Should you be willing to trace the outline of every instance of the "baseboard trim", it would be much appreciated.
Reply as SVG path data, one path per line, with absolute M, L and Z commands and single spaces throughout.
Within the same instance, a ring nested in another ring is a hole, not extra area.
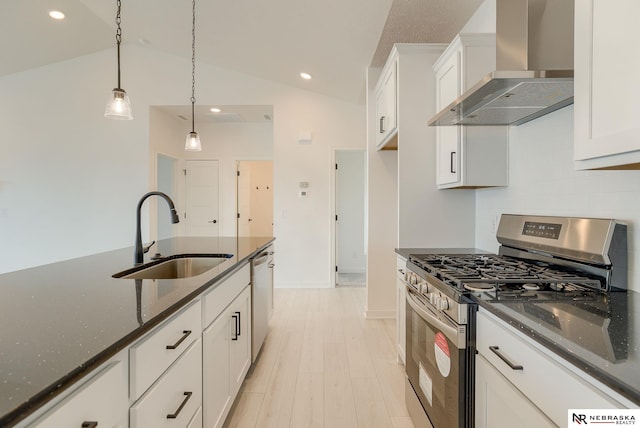
M 368 319 L 395 319 L 396 315 L 396 311 L 394 310 L 366 310 L 364 314 L 365 318 Z

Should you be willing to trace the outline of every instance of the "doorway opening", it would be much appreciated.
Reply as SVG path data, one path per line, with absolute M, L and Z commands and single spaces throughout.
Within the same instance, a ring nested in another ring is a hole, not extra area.
M 366 283 L 366 278 L 365 207 L 365 149 L 335 149 L 334 154 L 335 173 L 334 178 L 334 215 L 335 221 L 334 236 L 335 286 L 357 286 L 364 287 Z
M 273 161 L 269 160 L 259 161 L 237 161 L 237 236 L 273 236 Z

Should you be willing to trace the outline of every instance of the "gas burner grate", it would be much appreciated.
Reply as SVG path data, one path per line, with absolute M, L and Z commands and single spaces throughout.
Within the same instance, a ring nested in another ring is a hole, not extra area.
M 589 277 L 577 271 L 537 261 L 525 261 L 504 256 L 490 255 L 467 255 L 432 254 L 428 255 L 411 255 L 409 260 L 427 272 L 450 286 L 463 291 L 465 284 L 478 283 L 484 283 L 491 284 L 497 288 L 522 289 L 524 284 L 538 284 L 541 290 L 563 291 L 588 288 L 601 289 L 601 283 L 600 279 Z

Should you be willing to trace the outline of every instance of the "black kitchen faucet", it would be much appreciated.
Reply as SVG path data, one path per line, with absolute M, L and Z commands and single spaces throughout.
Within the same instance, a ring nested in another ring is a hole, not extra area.
M 179 223 L 179 218 L 173 202 L 169 196 L 162 192 L 156 191 L 152 191 L 142 196 L 137 206 L 136 215 L 136 235 L 134 261 L 135 265 L 139 265 L 143 263 L 144 252 L 145 254 L 155 242 L 154 240 L 148 247 L 143 247 L 141 233 L 141 207 L 146 199 L 151 196 L 159 196 L 166 200 L 169 206 L 171 215 L 171 220 L 173 224 Z

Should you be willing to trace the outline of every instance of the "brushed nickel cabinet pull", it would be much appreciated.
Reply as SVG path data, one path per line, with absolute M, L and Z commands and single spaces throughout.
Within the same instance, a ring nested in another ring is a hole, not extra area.
M 191 330 L 183 330 L 183 335 L 175 344 L 171 345 L 167 345 L 166 348 L 172 350 L 177 348 L 192 332 Z
M 185 399 L 184 397 L 184 399 L 176 411 L 172 414 L 167 414 L 166 418 L 169 419 L 176 419 L 184 407 L 191 397 L 193 393 L 191 392 L 184 392 Z

